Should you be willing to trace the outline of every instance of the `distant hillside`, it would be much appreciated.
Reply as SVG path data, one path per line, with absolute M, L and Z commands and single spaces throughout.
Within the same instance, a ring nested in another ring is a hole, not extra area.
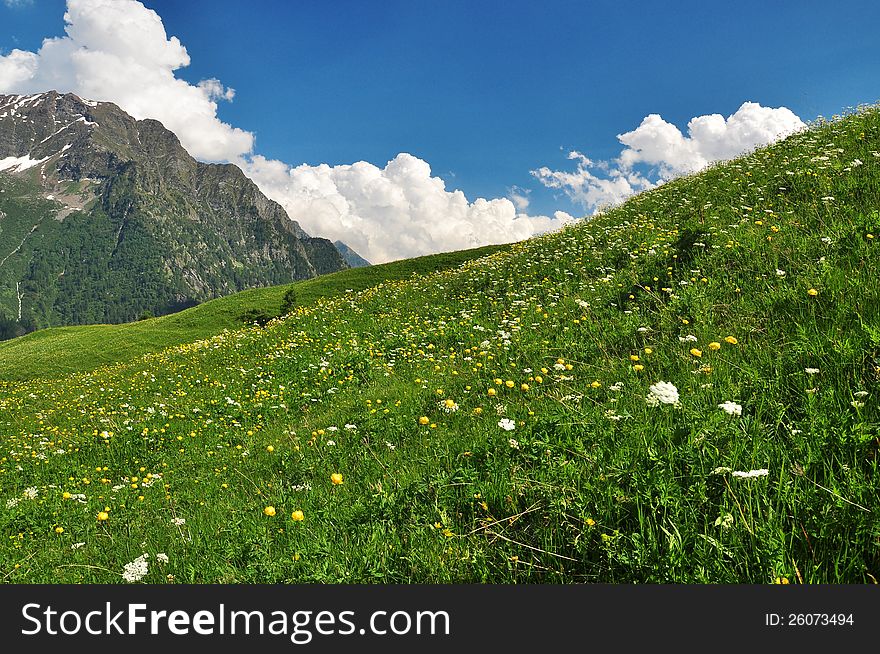
M 122 583 L 125 565 L 138 559 L 143 583 L 362 583 L 877 584 L 880 569 L 880 111 L 870 108 L 637 196 L 605 214 L 452 267 L 296 301 L 283 316 L 72 375 L 49 370 L 60 348 L 52 330 L 21 341 L 48 374 L 29 382 L 0 382 L 0 564 L 7 583 Z M 275 313 L 286 292 L 280 289 L 267 305 Z M 380 266 L 338 273 L 370 276 Z
M 136 121 L 115 105 L 51 92 L 32 96 L 0 96 L 0 317 L 29 329 L 57 325 L 131 321 L 146 313 L 160 315 L 247 288 L 286 283 L 349 267 L 330 241 L 308 237 L 277 203 L 268 200 L 236 166 L 199 163 L 189 156 L 172 133 L 155 120 Z
M 362 257 L 348 246 L 341 241 L 338 240 L 334 242 L 334 246 L 338 249 L 347 263 L 352 268 L 364 267 L 372 264 Z

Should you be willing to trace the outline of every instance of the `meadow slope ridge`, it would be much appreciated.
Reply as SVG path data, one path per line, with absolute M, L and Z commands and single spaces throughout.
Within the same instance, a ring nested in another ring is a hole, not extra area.
M 644 193 L 602 216 L 442 271 L 314 299 L 262 327 L 231 330 L 94 371 L 0 384 L 0 573 L 7 582 L 365 582 L 876 583 L 880 570 L 877 382 L 880 359 L 880 112 L 872 107 L 820 125 L 738 159 Z

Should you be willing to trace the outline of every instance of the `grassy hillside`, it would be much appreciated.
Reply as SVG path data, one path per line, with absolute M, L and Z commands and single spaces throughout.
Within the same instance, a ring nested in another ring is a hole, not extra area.
M 277 315 L 285 293 L 293 288 L 299 304 L 307 305 L 319 299 L 362 290 L 384 281 L 405 279 L 414 274 L 423 274 L 458 265 L 466 261 L 501 250 L 507 246 L 488 246 L 481 248 L 428 256 L 369 267 L 343 271 L 288 285 L 253 289 L 208 302 L 180 312 L 137 322 L 119 325 L 89 325 L 44 329 L 10 341 L 0 342 L 0 380 L 23 380 L 91 370 L 103 365 L 124 361 L 171 346 L 207 338 L 228 329 L 240 329 L 243 325 L 242 315 L 254 310 Z
M 316 300 L 267 325 L 221 334 L 92 372 L 0 385 L 0 572 L 8 582 L 463 582 L 875 583 L 880 574 L 878 379 L 880 356 L 880 112 L 872 109 L 792 137 L 776 145 L 634 198 L 606 215 L 454 268 Z

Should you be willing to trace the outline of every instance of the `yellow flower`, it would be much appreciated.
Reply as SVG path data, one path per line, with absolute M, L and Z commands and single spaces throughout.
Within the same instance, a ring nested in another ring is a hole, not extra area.
M 702 351 L 696 348 L 692 348 L 690 351 L 690 355 L 691 354 L 695 357 L 701 357 L 702 355 Z
M 266 448 L 267 452 L 271 453 L 274 452 L 274 446 L 270 445 L 269 444 Z
M 445 402 L 445 406 L 448 408 L 452 408 L 456 406 L 456 404 L 454 400 L 450 399 L 446 399 Z
M 501 385 L 503 382 L 504 381 L 499 378 L 495 378 L 494 380 L 493 378 L 493 383 L 497 385 Z
M 62 495 L 63 499 L 69 499 L 72 497 L 71 493 L 67 492 L 64 492 Z
M 514 383 L 512 380 L 508 380 L 505 382 L 505 386 L 508 388 L 513 388 L 515 384 Z
M 714 350 L 712 351 L 718 350 L 721 348 L 721 344 L 718 342 L 710 342 L 708 346 L 710 350 Z
M 630 355 L 630 360 L 636 362 L 634 361 L 639 361 L 639 356 L 637 355 Z
M 489 388 L 487 392 L 488 395 L 490 396 L 494 396 L 498 393 L 497 392 L 495 388 Z
M 586 524 L 591 527 L 594 526 L 595 526 L 596 523 L 594 519 L 592 518 L 587 518 L 585 521 Z
M 737 344 L 738 340 L 734 337 L 732 336 L 728 336 L 724 339 L 726 343 L 733 344 Z
M 601 384 L 597 379 L 590 384 L 592 388 L 597 388 L 601 387 Z
M 653 353 L 653 352 L 652 348 L 648 347 L 644 348 L 644 353 L 649 355 Z
M 814 288 L 810 288 L 807 292 L 808 295 L 813 296 L 817 296 L 819 292 Z
M 263 513 L 267 516 L 271 517 L 276 515 L 276 509 L 272 506 L 267 506 L 263 509 Z
M 335 485 L 339 485 L 343 484 L 343 475 L 340 473 L 334 473 L 330 475 L 331 482 Z
M 64 528 L 60 526 L 59 526 L 55 528 L 55 533 L 60 534 L 61 534 L 64 532 Z
M 419 418 L 419 424 L 422 425 L 427 425 L 430 421 L 428 417 L 424 416 L 423 416 Z
M 102 511 L 97 514 L 96 520 L 100 521 L 104 521 L 108 520 L 109 516 L 109 515 L 106 511 Z
M 303 511 L 299 510 L 297 510 L 293 512 L 291 517 L 295 521 L 303 521 L 304 519 L 304 515 Z
M 633 366 L 633 370 L 634 370 L 637 372 L 644 370 L 644 366 L 640 364 L 637 364 Z
M 522 391 L 528 391 L 530 387 L 529 386 L 528 384 L 524 383 L 520 385 L 520 387 Z
M 541 383 L 543 382 L 543 378 L 539 375 L 536 375 L 535 378 L 534 378 L 537 383 Z

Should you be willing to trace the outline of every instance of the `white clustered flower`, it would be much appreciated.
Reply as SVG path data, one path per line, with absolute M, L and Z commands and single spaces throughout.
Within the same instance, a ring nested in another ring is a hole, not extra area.
M 651 406 L 656 406 L 660 403 L 665 404 L 677 404 L 679 401 L 679 396 L 678 389 L 672 383 L 661 381 L 649 386 L 650 393 L 646 398 L 646 402 Z
M 24 490 L 24 495 L 27 499 L 31 499 L 31 500 L 36 498 L 38 494 L 36 487 L 29 487 Z
M 149 555 L 145 553 L 140 556 L 130 563 L 125 564 L 122 576 L 124 580 L 130 583 L 139 581 L 148 574 L 149 565 L 147 559 Z
M 858 391 L 854 393 L 854 397 L 861 398 L 868 396 L 870 394 L 866 391 L 861 390 L 863 391 Z
M 520 447 L 520 443 L 516 440 L 511 438 L 510 440 L 509 438 L 509 444 L 512 449 L 517 449 L 517 451 Z
M 498 422 L 498 426 L 507 431 L 515 430 L 515 421 L 507 418 L 503 418 Z
M 737 416 L 741 416 L 742 412 L 742 406 L 734 402 L 730 401 L 726 401 L 723 403 L 718 405 L 718 408 L 724 411 L 730 415 Z
M 747 472 L 740 471 L 736 471 L 732 472 L 732 476 L 740 478 L 755 478 L 769 475 L 769 469 L 757 469 L 755 470 L 751 470 Z
M 173 518 L 171 522 L 176 526 L 181 526 L 185 524 L 186 520 L 183 518 Z
M 85 542 L 79 542 L 71 545 L 71 549 L 74 550 L 80 549 L 81 547 L 85 546 Z
M 850 404 L 855 408 L 861 408 L 865 406 L 865 403 L 860 401 L 854 400 Z
M 166 564 L 169 562 L 169 557 L 164 553 L 157 553 L 156 558 L 159 563 Z
M 358 427 L 354 424 L 350 424 L 350 423 L 345 425 L 345 429 L 348 430 L 356 430 L 357 428 Z
M 682 342 L 697 342 L 697 337 L 693 335 L 689 334 L 683 337 L 679 337 L 679 341 Z
M 714 475 L 720 475 L 732 472 L 732 469 L 728 467 L 718 467 L 713 470 L 711 474 Z
M 807 374 L 813 375 L 819 373 L 819 369 L 815 368 L 805 368 L 804 371 Z
M 610 386 L 609 385 L 609 390 L 615 391 L 619 391 L 621 390 L 623 386 L 623 382 L 616 382 L 616 383 Z

